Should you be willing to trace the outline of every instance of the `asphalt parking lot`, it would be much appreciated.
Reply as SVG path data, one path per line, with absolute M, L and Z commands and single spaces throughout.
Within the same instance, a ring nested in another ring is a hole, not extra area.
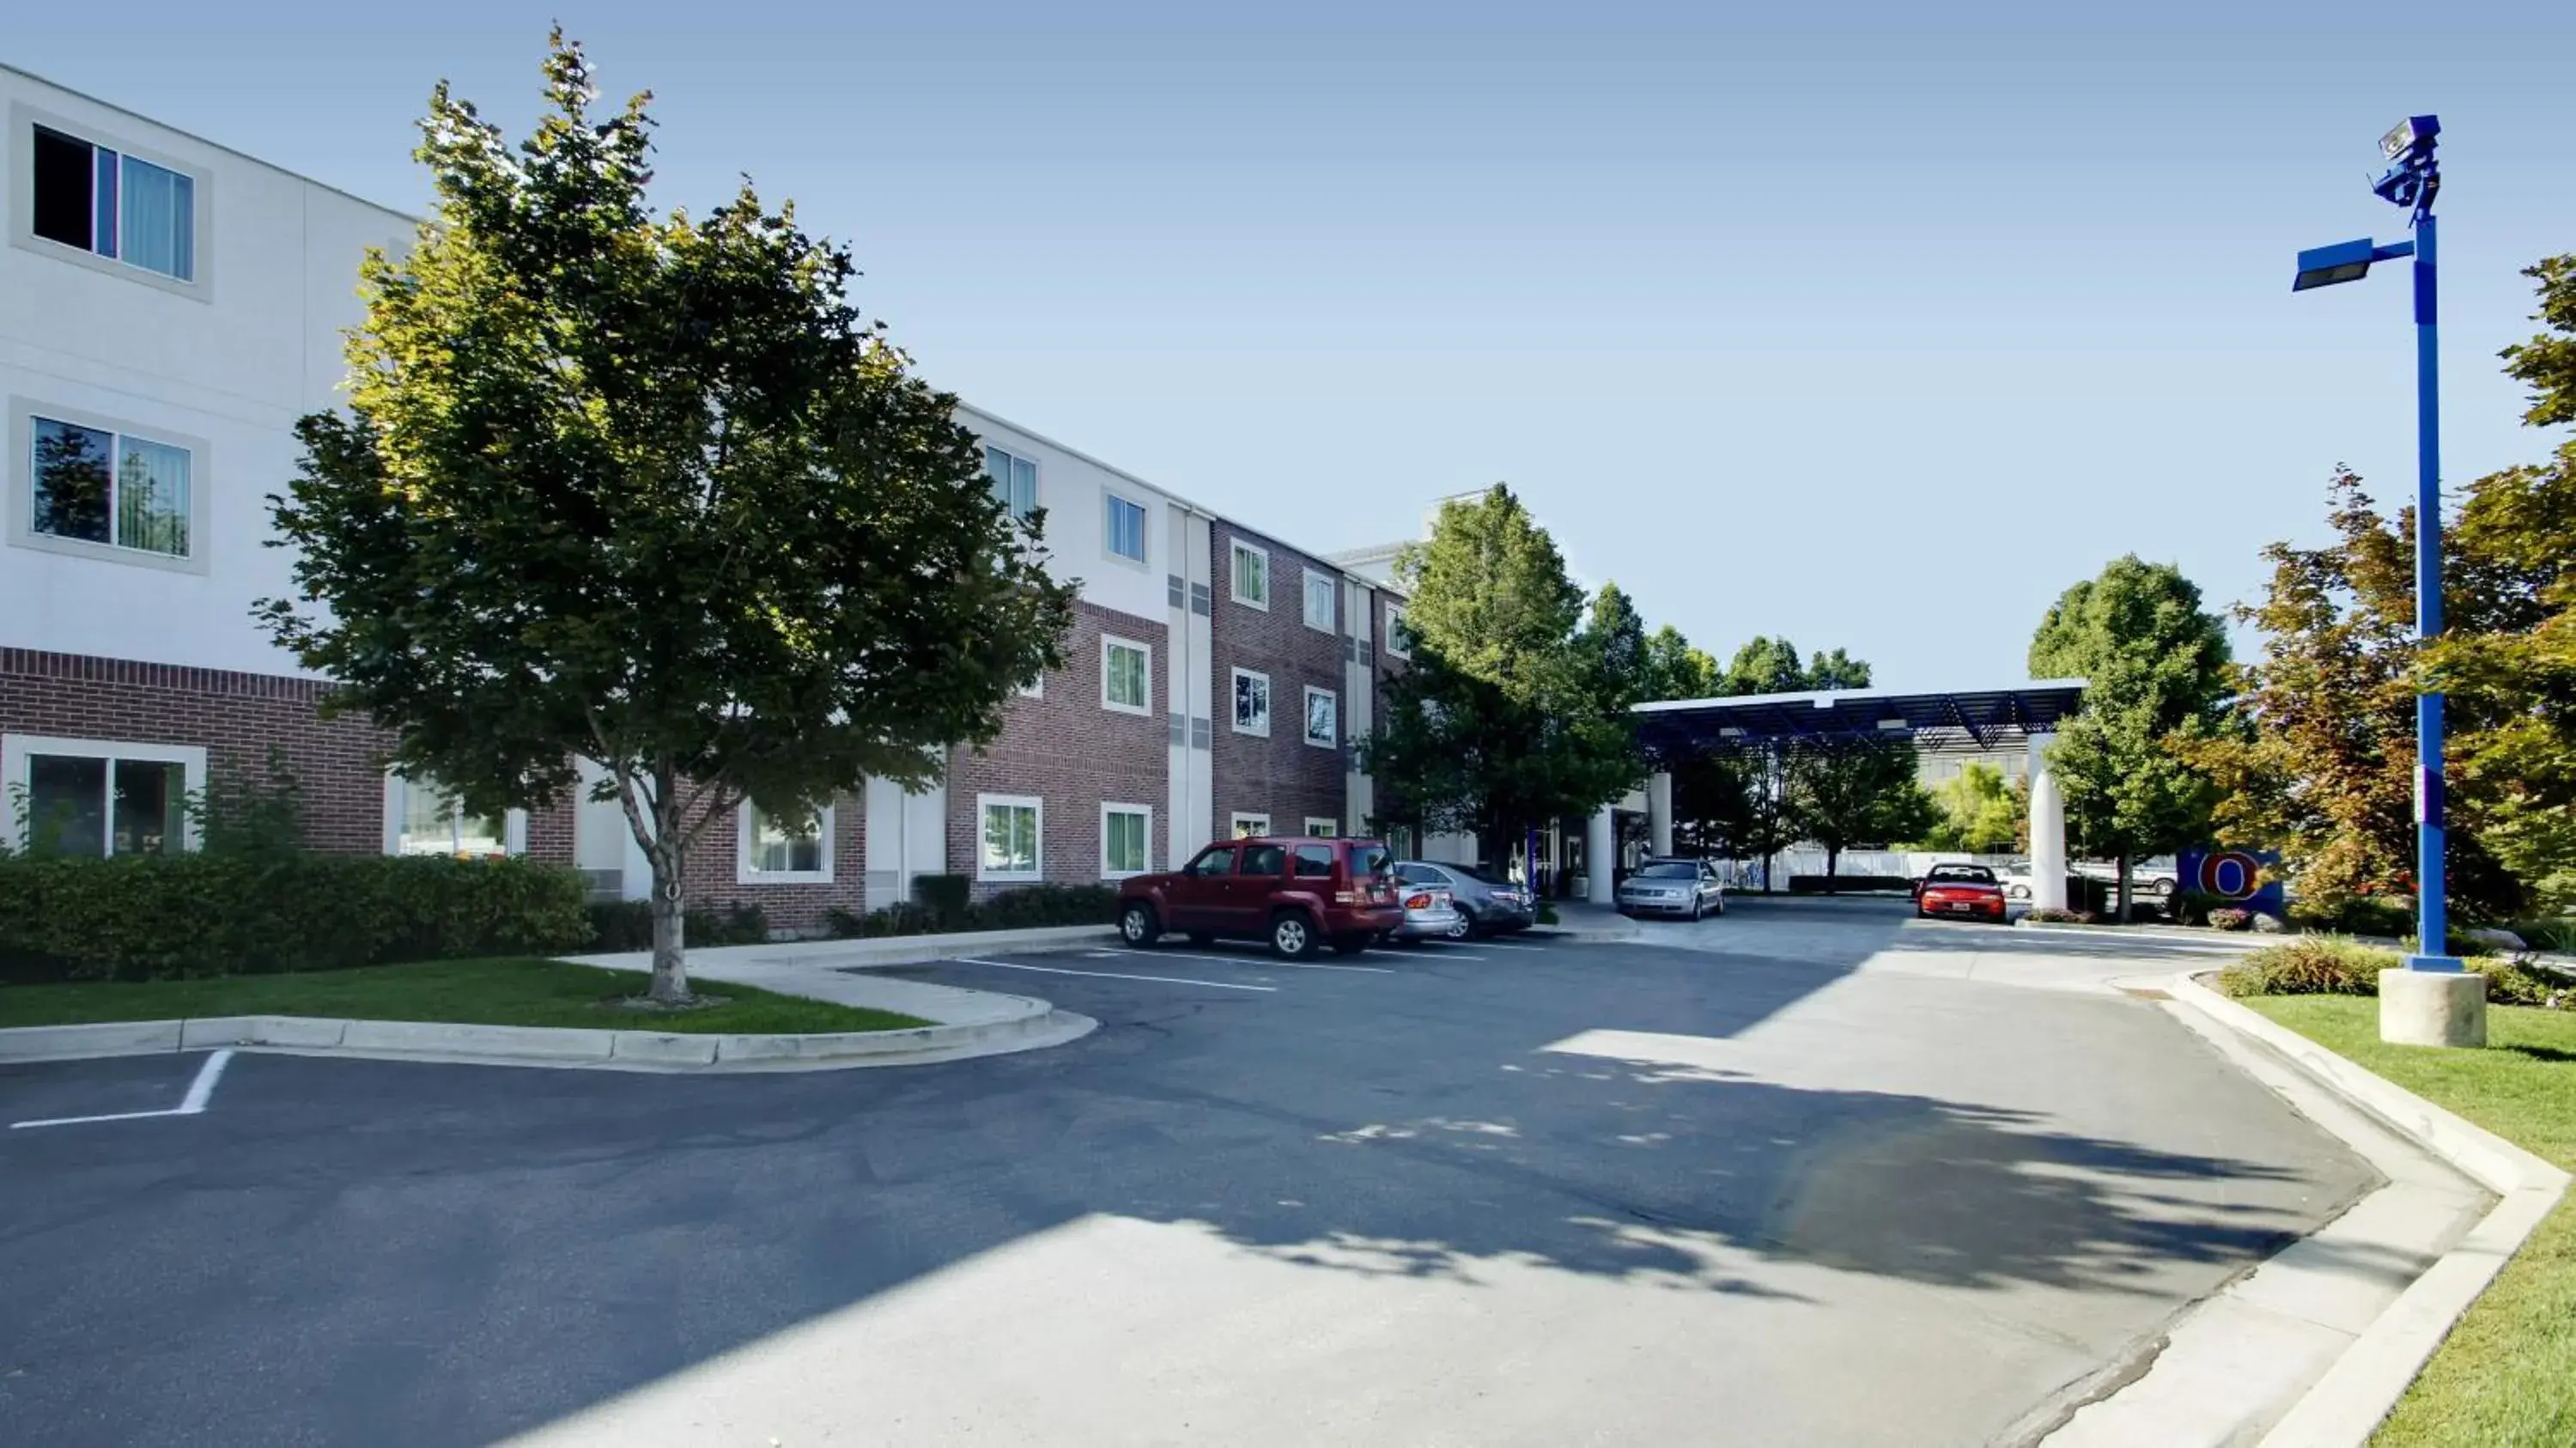
M 2005 1439 L 2148 1341 L 2172 1315 L 2361 1194 L 2370 1171 L 2115 979 L 2209 963 L 2197 948 L 1907 921 L 1890 907 L 1750 901 L 1719 921 L 1647 928 L 1645 944 L 1490 941 L 1285 964 L 1248 949 L 1077 950 L 903 969 L 908 977 L 1047 997 L 1103 1024 L 1068 1047 L 933 1066 L 757 1077 L 651 1076 L 239 1054 L 195 1113 L 0 1130 L 0 1442 L 48 1444 L 1210 1442 L 1675 1442 L 1965 1444 Z M 164 1112 L 186 1103 L 205 1056 L 0 1067 L 0 1122 Z

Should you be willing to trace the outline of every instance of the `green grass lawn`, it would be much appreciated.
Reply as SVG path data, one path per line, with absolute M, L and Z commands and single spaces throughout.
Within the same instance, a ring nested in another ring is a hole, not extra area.
M 0 986 L 0 1027 L 268 1014 L 336 1018 L 712 1033 L 814 1033 L 892 1030 L 929 1024 L 904 1015 L 799 998 L 728 983 L 698 982 L 700 994 L 725 997 L 723 1005 L 670 1013 L 622 1009 L 617 1001 L 643 993 L 646 975 L 534 958 L 497 958 L 390 965 L 326 971 L 145 983 L 90 983 Z
M 2576 1197 L 2547 1218 L 2455 1328 L 2373 1441 L 2375 1448 L 2562 1448 L 2576 1441 Z M 2242 1002 L 2366 1068 L 2559 1165 L 2576 1171 L 2576 1012 L 2489 1006 L 2489 1049 L 2473 1051 L 2387 1045 L 2377 1037 L 2377 1001 L 2368 998 L 2316 995 L 2254 998 Z

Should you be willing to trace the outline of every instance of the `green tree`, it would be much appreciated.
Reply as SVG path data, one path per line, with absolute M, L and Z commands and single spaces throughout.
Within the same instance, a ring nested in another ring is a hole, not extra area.
M 544 68 L 549 111 L 516 149 L 441 84 L 421 129 L 437 203 L 401 258 L 371 252 L 360 273 L 367 317 L 348 342 L 350 412 L 304 417 L 302 474 L 271 504 L 282 544 L 294 548 L 296 597 L 261 605 L 275 638 L 338 685 L 331 706 L 383 725 L 396 769 L 430 774 L 477 812 L 545 804 L 576 787 L 576 754 L 600 765 L 654 874 L 654 999 L 686 1001 L 680 862 L 694 839 L 732 824 L 745 801 L 792 825 L 873 776 L 916 787 L 940 777 L 946 749 L 996 735 L 1006 698 L 1060 660 L 1074 588 L 1048 578 L 1036 519 L 1017 525 L 987 488 L 977 440 L 845 296 L 852 259 L 744 188 L 701 220 L 648 212 L 649 122 L 641 95 L 601 121 L 583 53 L 557 35 Z
M 1730 697 L 1806 691 L 1810 688 L 1809 674 L 1795 645 L 1786 638 L 1776 639 L 1758 635 L 1738 649 L 1729 662 L 1720 682 L 1719 693 Z
M 1722 672 L 1709 654 L 1691 645 L 1680 631 L 1667 623 L 1646 638 L 1645 647 L 1649 684 L 1646 699 L 1655 700 L 1708 698 L 1718 694 Z
M 2132 863 L 2139 856 L 2180 848 L 2207 838 L 2216 792 L 2209 775 L 2187 757 L 2186 744 L 2217 732 L 2229 688 L 2229 650 L 2222 621 L 2202 608 L 2201 592 L 2172 565 L 2148 564 L 2132 555 L 2113 560 L 2097 578 L 2071 586 L 2042 618 L 2028 653 L 2029 669 L 2035 678 L 2081 677 L 2088 680 L 2082 712 L 2060 729 L 2050 761 L 2061 782 L 2071 834 L 2083 850 L 2118 862 L 2117 919 L 2129 919 Z
M 1667 761 L 1674 781 L 1674 815 L 1677 831 L 1704 849 L 1764 860 L 1766 889 L 1769 857 L 1801 838 L 1802 822 L 1789 797 L 1794 762 L 1778 745 L 1764 744 L 1749 748 L 1721 747 L 1695 757 Z M 1870 667 L 1839 648 L 1804 659 L 1792 641 L 1759 636 L 1739 648 L 1722 671 L 1709 656 L 1691 648 L 1674 632 L 1673 645 L 1649 648 L 1661 658 L 1704 660 L 1675 667 L 1689 690 L 1673 689 L 1666 697 L 1732 696 L 1867 687 Z M 1807 761 L 1808 772 L 1820 776 L 1838 769 L 1857 768 L 1866 776 L 1876 763 L 1838 755 Z M 1819 778 L 1820 794 L 1840 798 L 1840 788 Z
M 2027 828 L 2027 794 L 1993 765 L 1971 760 L 1963 763 L 1960 773 L 1930 792 L 1939 815 L 1920 842 L 1930 850 L 2000 853 L 2016 849 Z
M 1607 582 L 1595 593 L 1579 636 L 1582 666 L 1589 671 L 1604 708 L 1623 718 L 1630 706 L 1656 696 L 1654 667 L 1643 622 L 1632 601 L 1615 582 Z
M 1605 675 L 1605 659 L 1633 660 L 1643 649 L 1632 606 L 1611 589 L 1596 632 L 1580 632 L 1584 605 L 1552 540 L 1506 487 L 1498 485 L 1476 499 L 1444 503 L 1428 540 L 1399 555 L 1396 580 L 1408 596 L 1406 622 L 1414 640 L 1411 668 L 1389 683 L 1384 727 L 1362 747 L 1370 770 L 1387 790 L 1391 811 L 1418 815 L 1426 829 L 1475 832 L 1499 846 L 1528 823 L 1591 813 L 1632 785 L 1640 768 L 1624 703 L 1637 682 Z
M 1828 879 L 1836 873 L 1841 852 L 1855 845 L 1880 845 L 1916 838 L 1935 825 L 1939 812 L 1916 781 L 1916 752 L 1910 740 L 1851 739 L 1807 742 L 1788 752 L 1785 766 L 1785 812 L 1798 835 L 1826 848 Z

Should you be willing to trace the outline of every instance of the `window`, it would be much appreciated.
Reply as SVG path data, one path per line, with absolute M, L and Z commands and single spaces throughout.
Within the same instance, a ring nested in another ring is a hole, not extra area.
M 1104 635 L 1102 639 L 1102 703 L 1104 708 L 1140 715 L 1151 714 L 1151 650 L 1149 646 L 1121 638 Z
M 77 551 L 110 550 L 188 561 L 193 553 L 192 451 L 187 447 L 29 411 L 23 415 L 29 490 L 23 514 L 27 541 L 58 540 Z
M 0 773 L 5 773 L 5 796 L 0 798 L 11 839 L 31 852 L 86 856 L 178 853 L 194 844 L 188 813 L 189 796 L 204 786 L 205 751 L 200 747 L 134 744 L 12 735 L 0 747 Z
M 32 176 L 28 229 L 33 236 L 183 283 L 195 280 L 196 178 L 40 124 L 32 124 L 28 168 Z
M 1117 878 L 1143 873 L 1150 869 L 1152 814 L 1151 807 L 1104 802 L 1102 806 L 1102 875 L 1106 878 Z
M 1387 607 L 1384 648 L 1387 653 L 1398 658 L 1409 658 L 1411 650 L 1411 638 L 1405 628 L 1402 608 L 1391 603 Z
M 1267 676 L 1237 668 L 1232 671 L 1234 698 L 1234 728 L 1236 732 L 1266 736 L 1270 733 L 1270 682 Z
M 1331 878 L 1335 871 L 1335 848 L 1327 845 L 1302 845 L 1295 848 L 1293 856 L 1293 875 L 1299 878 Z
M 1332 837 L 1338 835 L 1339 829 L 1337 820 L 1321 817 L 1306 817 L 1303 822 L 1303 834 L 1315 837 Z
M 1337 615 L 1336 602 L 1337 586 L 1333 576 L 1309 569 L 1305 573 L 1304 621 L 1309 627 L 1328 632 L 1335 630 Z
M 1142 564 L 1147 561 L 1146 510 L 1140 505 L 1111 492 L 1105 495 L 1105 537 L 1108 554 Z
M 832 837 L 835 818 L 835 807 L 825 806 L 809 818 L 797 823 L 749 801 L 741 807 L 737 883 L 830 883 L 833 877 Z
M 979 795 L 980 841 L 977 878 L 985 880 L 1034 881 L 1041 879 L 1040 850 L 1043 804 L 1035 797 Z
M 1231 547 L 1230 585 L 1232 598 L 1237 602 L 1266 610 L 1269 604 L 1268 569 L 1269 558 L 1266 550 L 1236 540 Z
M 987 476 L 994 495 L 1016 519 L 1026 523 L 1038 508 L 1037 467 L 1033 460 L 1017 456 L 1000 448 L 988 446 L 986 450 Z
M 1339 743 L 1338 726 L 1338 698 L 1334 691 L 1307 686 L 1304 690 L 1304 739 L 1307 744 L 1327 748 L 1337 747 Z
M 1267 835 L 1270 831 L 1270 816 L 1265 813 L 1234 812 L 1231 817 L 1230 824 L 1233 836 L 1238 839 Z
M 491 858 L 513 852 L 509 816 L 471 814 L 460 800 L 427 775 L 407 779 L 398 775 L 388 777 L 388 853 L 400 855 L 428 855 L 461 858 Z
M 1245 845 L 1241 851 L 1240 874 L 1244 876 L 1276 877 L 1286 872 L 1287 857 L 1286 847 L 1274 844 Z
M 1231 875 L 1237 851 L 1235 847 L 1229 844 L 1209 847 L 1191 862 L 1187 869 L 1189 875 L 1202 878 Z

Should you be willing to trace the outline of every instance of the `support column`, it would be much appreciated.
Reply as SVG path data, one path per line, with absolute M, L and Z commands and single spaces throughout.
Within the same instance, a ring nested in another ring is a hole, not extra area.
M 1589 821 L 1586 840 L 1586 900 L 1595 905 L 1609 906 L 1615 902 L 1614 874 L 1616 855 L 1616 828 L 1613 807 L 1605 805 Z
M 1656 772 L 1649 776 L 1645 792 L 1648 810 L 1651 850 L 1655 857 L 1670 857 L 1673 852 L 1672 776 L 1667 772 Z
M 2029 814 L 2032 870 L 2032 906 L 2036 909 L 2064 910 L 2067 906 L 2067 862 L 2064 829 L 2064 807 L 2059 785 L 2046 755 L 2054 740 L 2054 733 L 2034 733 L 2028 739 Z

